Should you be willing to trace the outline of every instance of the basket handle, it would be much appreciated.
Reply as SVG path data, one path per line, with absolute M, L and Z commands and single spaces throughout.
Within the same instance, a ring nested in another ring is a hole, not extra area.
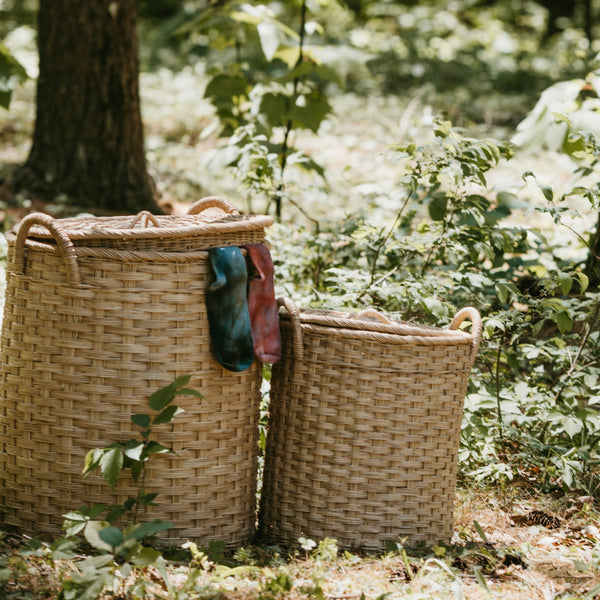
M 16 236 L 14 252 L 14 257 L 15 271 L 24 275 L 25 265 L 26 241 L 31 227 L 35 225 L 40 225 L 48 229 L 56 242 L 61 255 L 65 263 L 67 271 L 67 279 L 70 284 L 81 284 L 81 278 L 79 265 L 73 244 L 71 240 L 59 224 L 57 220 L 43 213 L 33 213 L 23 218 L 21 222 Z
M 370 308 L 357 313 L 350 315 L 350 318 L 357 319 L 374 318 L 385 324 L 394 324 L 393 321 L 388 318 L 384 315 L 374 309 Z
M 281 297 L 277 299 L 277 306 L 284 306 L 289 313 L 292 325 L 293 347 L 293 355 L 295 359 L 300 361 L 303 360 L 303 337 L 300 318 L 300 311 L 296 305 L 290 298 Z
M 146 210 L 141 210 L 134 218 L 129 226 L 132 230 L 139 222 L 142 227 L 148 227 L 149 222 L 156 227 L 160 227 L 158 220 L 152 213 Z
M 219 208 L 229 214 L 238 215 L 239 213 L 238 209 L 230 202 L 223 198 L 215 196 L 209 196 L 196 201 L 188 210 L 186 214 L 191 215 L 198 214 L 209 208 Z
M 468 317 L 472 322 L 472 345 L 470 361 L 470 367 L 472 367 L 475 361 L 481 339 L 482 331 L 482 320 L 479 311 L 473 307 L 464 307 L 455 316 L 448 329 L 456 330 L 463 321 Z

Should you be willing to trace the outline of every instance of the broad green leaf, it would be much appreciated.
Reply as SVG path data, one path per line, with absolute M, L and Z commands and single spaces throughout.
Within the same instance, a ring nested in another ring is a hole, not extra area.
M 147 460 L 147 456 L 143 456 L 140 460 L 135 462 L 129 467 L 131 475 L 134 481 L 137 482 L 144 471 L 145 466 L 144 462 Z
M 552 202 L 552 201 L 554 197 L 554 193 L 551 187 L 546 185 L 538 184 L 539 189 L 541 190 L 543 194 L 547 201 Z
M 177 377 L 176 378 L 172 384 L 175 388 L 179 389 L 180 388 L 187 385 L 191 379 L 191 375 L 185 374 L 187 375 L 181 375 Z
M 151 423 L 151 417 L 146 414 L 133 414 L 130 418 L 133 423 L 138 426 L 145 429 L 149 427 Z
M 572 276 L 567 273 L 560 272 L 559 275 L 559 279 L 561 290 L 564 295 L 568 295 L 571 289 L 573 284 L 573 280 Z
M 100 462 L 101 471 L 103 476 L 114 489 L 123 467 L 123 452 L 118 448 L 113 448 L 104 452 Z
M 136 526 L 127 532 L 126 537 L 130 539 L 140 540 L 147 537 L 169 529 L 173 527 L 173 523 L 157 520 L 146 522 Z
M 101 530 L 108 528 L 111 524 L 106 521 L 89 521 L 86 526 L 84 531 L 84 535 L 89 544 L 93 547 L 98 550 L 109 552 L 113 549 L 111 545 L 104 541 L 102 539 L 99 534 Z
M 144 443 L 139 441 L 135 446 L 127 448 L 123 450 L 123 454 L 130 459 L 135 461 L 139 461 L 141 457 L 142 453 L 144 449 Z
M 129 561 L 136 566 L 141 567 L 153 565 L 155 562 L 161 555 L 160 551 L 153 548 L 147 547 L 142 547 Z
M 257 30 L 261 45 L 262 50 L 267 60 L 271 61 L 275 55 L 281 43 L 285 41 L 286 37 L 274 21 L 270 20 L 261 21 L 257 26 Z
M 428 313 L 434 316 L 439 318 L 447 316 L 447 309 L 438 299 L 432 298 L 424 298 L 423 301 L 424 306 Z
M 284 126 L 289 118 L 290 116 L 290 106 L 291 100 L 287 95 L 279 94 L 272 92 L 268 92 L 263 94 L 260 101 L 260 113 L 266 117 L 268 122 L 272 126 Z
M 565 333 L 571 330 L 573 326 L 573 320 L 567 311 L 562 311 L 556 314 L 556 323 L 560 332 Z
M 149 493 L 147 494 L 143 494 L 139 499 L 139 504 L 142 505 L 154 505 L 153 500 L 157 497 L 158 493 Z
M 247 95 L 249 88 L 248 80 L 241 74 L 234 73 L 232 74 L 218 74 L 208 83 L 204 94 L 206 98 L 215 98 L 222 97 L 230 99 L 236 96 L 243 96 Z
M 28 79 L 27 71 L 4 44 L 0 43 L 0 104 L 3 108 L 8 109 L 11 101 L 12 93 L 17 84 L 22 81 Z
M 274 55 L 274 57 L 280 60 L 285 63 L 288 67 L 290 69 L 294 68 L 298 63 L 300 55 L 300 49 L 296 46 L 286 46 L 280 45 L 278 49 Z
M 589 286 L 589 278 L 586 274 L 582 272 L 578 272 L 577 275 L 579 281 L 581 293 L 584 294 L 588 288 Z
M 87 474 L 94 470 L 100 465 L 100 461 L 103 455 L 103 450 L 98 448 L 89 451 L 86 455 L 84 463 L 84 467 L 82 473 Z
M 172 402 L 175 397 L 177 393 L 174 383 L 167 386 L 158 390 L 152 394 L 149 398 L 148 403 L 151 408 L 156 411 L 162 411 L 166 406 Z
M 331 111 L 331 106 L 325 97 L 316 92 L 312 92 L 309 94 L 300 95 L 291 108 L 291 117 L 294 123 L 294 126 L 310 130 L 314 133 L 317 133 L 321 124 L 324 119 Z
M 559 421 L 562 427 L 567 435 L 572 438 L 583 430 L 584 425 L 582 420 L 570 415 L 566 415 Z
M 101 540 L 109 545 L 113 548 L 120 546 L 124 542 L 124 537 L 121 531 L 117 528 L 113 526 L 110 526 L 105 528 L 98 531 L 98 534 Z
M 446 215 L 448 202 L 446 197 L 442 195 L 436 195 L 431 201 L 428 208 L 430 217 L 435 221 L 442 221 Z
M 507 302 L 511 290 L 508 285 L 501 283 L 496 283 L 495 287 L 498 298 L 503 304 Z
M 175 416 L 185 411 L 177 405 L 170 405 L 155 417 L 152 423 L 155 425 L 171 422 Z
M 150 455 L 160 453 L 168 453 L 173 451 L 170 449 L 155 441 L 150 441 L 147 445 L 145 450 L 145 454 L 149 456 Z

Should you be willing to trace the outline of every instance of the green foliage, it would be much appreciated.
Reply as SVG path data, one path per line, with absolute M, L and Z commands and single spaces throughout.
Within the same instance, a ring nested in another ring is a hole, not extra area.
M 25 69 L 4 44 L 0 43 L 0 106 L 8 110 L 11 100 L 12 94 L 16 86 L 21 82 L 29 78 Z
M 595 185 L 589 189 L 580 182 L 562 194 L 538 182 L 531 172 L 524 173 L 524 188 L 496 191 L 488 188 L 488 174 L 513 156 L 510 143 L 467 137 L 444 121 L 435 122 L 429 142 L 402 146 L 391 156 L 404 171 L 403 188 L 387 201 L 397 211 L 391 225 L 374 226 L 365 215 L 353 214 L 345 222 L 303 229 L 282 227 L 274 233 L 274 255 L 285 293 L 304 305 L 356 309 L 371 305 L 402 319 L 416 319 L 445 327 L 460 306 L 475 305 L 483 315 L 484 337 L 466 401 L 460 453 L 461 476 L 467 481 L 504 483 L 518 479 L 545 491 L 560 488 L 594 493 L 598 486 L 600 419 L 597 400 L 600 380 L 598 345 L 600 294 L 592 287 L 582 265 L 565 258 L 567 248 L 583 242 L 573 229 L 573 220 L 581 217 L 568 203 L 575 195 L 597 210 Z M 525 210 L 536 211 L 568 234 L 564 247 L 549 238 L 541 228 L 515 225 L 513 215 Z M 537 186 L 541 196 L 534 204 L 520 195 L 523 189 Z
M 139 509 L 153 506 L 156 494 L 145 491 L 146 463 L 153 456 L 173 451 L 150 438 L 155 426 L 170 423 L 183 409 L 171 403 L 181 395 L 204 398 L 198 391 L 186 387 L 192 376 L 178 376 L 175 381 L 151 394 L 148 400 L 149 408 L 157 414 L 135 414 L 130 417 L 132 423 L 141 429 L 139 438 L 111 444 L 104 448 L 93 449 L 86 455 L 83 473 L 88 474 L 98 469 L 111 487 L 115 488 L 122 472 L 128 469 L 134 482 L 138 483 L 137 495 L 126 500 L 120 505 L 83 507 L 77 511 L 66 514 L 64 527 L 69 538 L 81 533 L 90 547 L 101 554 L 76 562 L 76 569 L 63 579 L 60 600 L 95 600 L 107 589 L 117 590 L 131 574 L 135 576 L 135 582 L 129 588 L 131 594 L 145 594 L 147 586 L 144 569 L 152 565 L 162 576 L 166 587 L 171 587 L 162 552 L 141 543 L 146 539 L 172 527 L 171 523 L 155 520 L 137 523 Z M 131 522 L 122 529 L 113 524 L 127 514 L 132 514 Z M 98 518 L 107 509 L 105 521 Z
M 290 2 L 273 5 L 258 3 L 229 4 L 222 8 L 203 12 L 192 27 L 211 38 L 211 51 L 219 56 L 204 94 L 214 105 L 222 136 L 229 136 L 228 145 L 220 151 L 221 161 L 243 173 L 242 183 L 254 193 L 258 192 L 275 205 L 276 214 L 280 217 L 287 183 L 286 171 L 291 167 L 304 169 L 319 177 L 323 176 L 323 167 L 293 146 L 293 134 L 303 130 L 317 134 L 322 123 L 332 110 L 329 95 L 333 87 L 344 86 L 349 73 L 355 71 L 357 66 L 366 62 L 367 56 L 338 42 L 333 52 L 327 45 L 325 28 L 315 20 L 323 14 L 323 8 L 304 1 L 300 3 Z M 334 5 L 341 11 L 341 7 L 333 1 L 322 5 Z

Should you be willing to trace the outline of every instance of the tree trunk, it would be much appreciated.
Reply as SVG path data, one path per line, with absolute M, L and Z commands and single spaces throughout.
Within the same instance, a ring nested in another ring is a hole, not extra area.
M 599 215 L 595 230 L 590 239 L 588 255 L 585 267 L 585 272 L 589 279 L 590 287 L 594 289 L 600 288 L 600 213 Z
M 147 170 L 140 107 L 138 80 L 139 72 L 135 0 L 40 0 L 38 20 L 39 76 L 37 84 L 36 118 L 32 146 L 27 162 L 15 176 L 16 187 L 28 189 L 49 198 L 64 194 L 70 202 L 79 206 L 111 212 L 136 212 L 142 209 L 158 210 L 155 199 L 156 190 Z

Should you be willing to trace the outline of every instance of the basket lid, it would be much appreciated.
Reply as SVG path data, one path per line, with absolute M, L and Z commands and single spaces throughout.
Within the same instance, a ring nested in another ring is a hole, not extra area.
M 273 219 L 266 215 L 242 215 L 229 201 L 216 197 L 207 197 L 193 204 L 186 215 L 155 215 L 146 210 L 134 215 L 112 216 L 97 217 L 93 216 L 83 216 L 57 219 L 53 220 L 53 227 L 48 226 L 47 220 L 41 219 L 28 224 L 27 241 L 54 244 L 56 237 L 55 227 L 76 247 L 99 247 L 106 246 L 119 249 L 186 250 L 218 246 L 239 245 L 263 241 L 265 228 L 273 224 Z M 13 234 L 18 231 L 20 224 L 14 229 Z
M 169 215 L 164 216 L 144 215 L 140 218 L 141 213 L 135 216 L 85 217 L 64 218 L 59 221 L 62 229 L 75 245 L 85 245 L 91 241 L 132 239 L 130 240 L 196 237 L 194 236 L 255 230 L 261 230 L 273 224 L 273 218 L 263 215 L 251 215 L 229 214 L 206 217 L 202 214 L 177 216 Z M 48 241 L 55 237 L 44 225 L 32 225 L 29 234 L 30 238 Z

